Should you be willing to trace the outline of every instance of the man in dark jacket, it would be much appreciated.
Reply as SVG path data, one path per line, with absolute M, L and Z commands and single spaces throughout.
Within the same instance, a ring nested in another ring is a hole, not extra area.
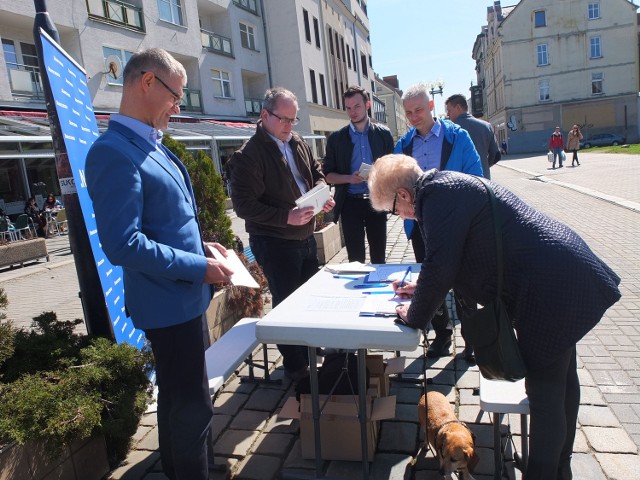
M 267 90 L 256 132 L 230 159 L 229 164 L 232 202 L 237 215 L 245 220 L 245 228 L 249 236 L 250 247 L 258 263 L 262 268 L 268 281 L 274 308 L 318 271 L 319 265 L 315 240 L 313 235 L 315 220 L 313 207 L 297 208 L 295 201 L 303 194 L 325 181 L 319 162 L 313 158 L 311 149 L 301 136 L 291 130 L 297 122 L 298 104 L 294 93 L 280 87 Z M 308 357 L 306 347 L 291 345 L 277 345 L 283 357 L 286 376 L 296 383 L 308 375 Z M 328 213 L 335 203 L 331 197 L 322 210 Z
M 350 86 L 343 95 L 344 106 L 351 120 L 348 125 L 330 135 L 322 168 L 328 182 L 336 185 L 335 198 L 336 202 L 335 219 L 342 218 L 342 227 L 349 261 L 365 262 L 365 231 L 368 242 L 371 263 L 378 264 L 385 263 L 386 235 L 386 213 L 373 210 L 370 204 L 368 188 L 366 182 L 368 169 L 379 157 L 393 152 L 393 139 L 388 128 L 371 122 L 368 113 L 370 106 L 368 94 L 365 89 L 359 86 Z
M 469 134 L 474 145 L 480 157 L 484 177 L 491 180 L 490 167 L 497 163 L 501 157 L 500 150 L 491 124 L 483 120 L 474 117 L 468 113 L 468 104 L 464 96 L 460 94 L 456 94 L 451 96 L 445 101 L 445 105 L 449 119 L 466 130 Z

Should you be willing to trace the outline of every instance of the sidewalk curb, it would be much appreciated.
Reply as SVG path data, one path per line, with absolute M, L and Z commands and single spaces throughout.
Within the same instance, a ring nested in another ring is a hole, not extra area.
M 640 203 L 635 202 L 594 190 L 570 183 L 554 180 L 541 173 L 533 172 L 528 170 L 522 169 L 505 164 L 499 163 L 496 165 L 531 176 L 540 181 L 569 189 L 592 197 L 597 198 L 633 211 L 640 213 Z
M 33 265 L 28 265 L 21 267 L 17 267 L 14 269 L 8 269 L 2 272 L 0 276 L 0 285 L 32 275 L 40 274 L 44 271 L 48 271 L 71 264 L 75 262 L 73 257 L 69 259 L 53 262 L 47 262 Z

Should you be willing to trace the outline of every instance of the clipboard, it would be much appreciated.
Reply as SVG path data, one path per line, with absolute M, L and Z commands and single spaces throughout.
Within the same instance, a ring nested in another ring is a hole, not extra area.
M 368 295 L 361 307 L 359 314 L 361 316 L 390 317 L 396 317 L 396 306 L 410 303 L 412 299 L 402 299 L 397 297 L 393 294 L 388 295 Z

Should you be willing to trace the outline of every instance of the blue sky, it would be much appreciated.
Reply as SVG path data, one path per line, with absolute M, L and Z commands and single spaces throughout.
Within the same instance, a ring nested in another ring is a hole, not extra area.
M 493 0 L 448 0 L 440 2 L 429 0 L 369 0 L 367 4 L 373 57 L 373 68 L 380 77 L 397 74 L 401 90 L 421 81 L 444 80 L 444 95 L 435 95 L 437 116 L 444 113 L 444 99 L 455 93 L 463 93 L 468 99 L 471 80 L 476 84 L 475 63 L 471 57 L 475 40 L 486 20 L 487 7 L 493 5 Z M 503 6 L 517 4 L 513 2 L 502 2 Z

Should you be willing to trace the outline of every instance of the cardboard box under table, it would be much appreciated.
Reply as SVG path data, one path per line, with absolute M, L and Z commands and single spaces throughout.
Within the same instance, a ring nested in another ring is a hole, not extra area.
M 358 461 L 362 460 L 361 430 L 358 414 L 358 396 L 346 395 L 334 395 L 330 397 L 322 395 L 319 400 L 322 410 L 320 421 L 320 432 L 321 458 L 325 460 L 335 460 Z M 302 457 L 306 459 L 316 459 L 316 454 L 311 395 L 300 395 L 300 403 L 293 397 L 288 398 L 280 413 L 281 417 L 298 419 L 300 423 L 300 434 Z M 368 395 L 366 408 L 367 414 L 367 452 L 368 462 L 373 460 L 378 438 L 379 421 L 395 417 L 396 396 L 375 398 Z

